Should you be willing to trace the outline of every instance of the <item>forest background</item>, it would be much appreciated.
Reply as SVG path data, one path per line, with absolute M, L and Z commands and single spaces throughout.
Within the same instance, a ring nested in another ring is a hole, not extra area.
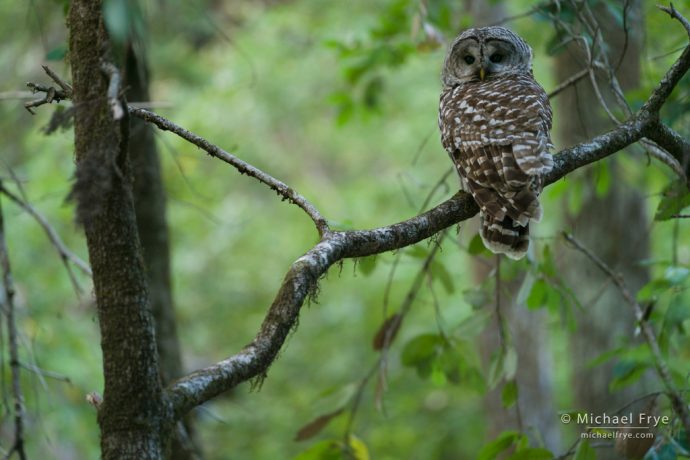
M 635 332 L 634 310 L 615 292 L 613 281 L 562 236 L 564 231 L 583 241 L 624 276 L 640 303 L 646 306 L 677 386 L 687 387 L 690 316 L 687 288 L 690 259 L 690 221 L 681 217 L 690 200 L 674 170 L 637 145 L 548 187 L 543 193 L 544 221 L 534 228 L 531 255 L 522 262 L 503 261 L 500 273 L 476 237 L 476 224 L 465 222 L 440 236 L 398 251 L 346 262 L 331 269 L 265 379 L 255 385 L 244 384 L 193 411 L 193 440 L 207 459 L 319 458 L 345 438 L 360 458 L 471 458 L 512 445 L 518 452 L 526 444 L 559 454 L 575 453 L 580 427 L 560 423 L 561 414 L 587 410 L 614 412 L 663 388 L 646 344 Z M 134 100 L 289 184 L 310 200 L 337 230 L 372 228 L 405 220 L 455 194 L 458 184 L 436 132 L 440 72 L 446 44 L 459 30 L 480 23 L 503 23 L 523 36 L 534 47 L 534 75 L 549 93 L 579 71 L 565 74 L 566 61 L 575 61 L 553 17 L 577 27 L 578 15 L 559 2 L 323 1 L 134 2 L 110 0 L 104 9 L 111 37 L 135 40 L 151 71 L 151 101 Z M 190 371 L 225 358 L 252 340 L 290 264 L 318 240 L 312 222 L 296 207 L 282 202 L 268 189 L 171 134 L 155 130 L 167 198 L 174 302 L 184 370 Z M 74 268 L 70 277 L 44 230 L 28 212 L 2 196 L 6 240 L 16 288 L 16 322 L 26 410 L 24 435 L 29 458 L 98 458 L 99 448 L 95 410 L 85 396 L 103 388 L 99 332 L 89 276 Z M 41 63 L 68 79 L 66 14 L 60 1 L 0 2 L 1 34 L 0 130 L 3 186 L 38 210 L 76 256 L 88 262 L 85 240 L 69 196 L 74 174 L 74 136 L 71 128 L 43 132 L 56 108 L 44 106 L 33 116 L 24 109 L 24 83 L 46 81 Z M 625 44 L 600 45 L 606 54 L 632 50 L 640 78 L 624 90 L 633 111 L 640 107 L 688 42 L 685 30 L 651 2 L 591 1 L 610 28 L 627 31 Z M 553 97 L 556 151 L 573 144 L 573 131 L 586 139 L 606 129 L 606 114 L 600 103 L 587 100 L 588 75 Z M 686 76 L 662 110 L 662 119 L 687 139 L 689 134 L 690 83 Z M 7 336 L 3 335 L 0 446 L 6 452 L 12 448 L 13 426 Z M 659 435 L 656 446 L 664 456 L 681 450 L 677 425 Z M 402 311 L 404 323 L 381 353 L 384 319 Z M 596 407 L 585 407 L 583 388 L 596 392 Z M 496 315 L 496 291 L 503 295 L 503 315 Z M 687 17 L 690 4 L 678 1 L 676 8 Z M 582 341 L 595 344 L 584 354 L 579 346 Z M 658 411 L 672 415 L 662 397 Z M 632 252 L 633 261 L 615 258 Z M 529 396 L 533 387 L 544 397 Z

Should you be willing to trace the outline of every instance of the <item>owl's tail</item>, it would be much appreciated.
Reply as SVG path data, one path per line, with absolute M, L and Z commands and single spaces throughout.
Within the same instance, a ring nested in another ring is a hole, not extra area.
M 522 258 L 527 252 L 529 244 L 529 221 L 524 227 L 508 216 L 500 220 L 482 212 L 481 219 L 480 235 L 484 244 L 488 249 L 497 254 L 504 254 L 510 258 L 517 260 Z

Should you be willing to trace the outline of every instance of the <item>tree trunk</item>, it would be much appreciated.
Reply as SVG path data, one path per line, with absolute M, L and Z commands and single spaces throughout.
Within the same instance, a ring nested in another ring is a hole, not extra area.
M 77 205 L 77 218 L 84 225 L 93 278 L 101 337 L 105 386 L 102 403 L 98 410 L 103 459 L 161 459 L 170 416 L 163 405 L 153 321 L 150 311 L 144 264 L 137 229 L 130 179 L 131 170 L 127 154 L 127 110 L 121 120 L 116 121 L 106 96 L 109 82 L 102 69 L 103 62 L 109 62 L 109 45 L 101 14 L 101 1 L 73 0 L 68 14 L 70 63 L 72 67 L 75 127 L 76 179 L 72 193 Z
M 129 151 L 133 173 L 133 192 L 138 232 L 142 247 L 147 278 L 151 308 L 155 323 L 156 341 L 160 365 L 161 381 L 165 384 L 184 375 L 171 287 L 169 235 L 166 216 L 166 195 L 160 165 L 159 156 L 154 137 L 153 127 L 140 119 L 132 118 L 130 122 Z M 125 54 L 124 86 L 127 90 L 127 99 L 133 101 L 150 101 L 149 73 L 144 54 L 138 56 L 130 45 Z M 169 460 L 187 460 L 195 458 L 195 447 L 192 441 L 192 426 L 191 417 L 187 417 L 184 424 L 178 428 L 183 432 L 178 436 L 173 436 L 168 455 Z
M 570 286 L 577 287 L 576 293 L 586 310 L 577 313 L 577 332 L 572 336 L 571 347 L 576 409 L 597 414 L 614 412 L 639 396 L 639 388 L 631 387 L 612 393 L 608 387 L 614 375 L 614 363 L 591 367 L 589 362 L 604 352 L 613 349 L 621 336 L 630 336 L 634 327 L 634 314 L 611 282 L 605 287 L 607 281 L 598 269 L 583 255 L 566 248 L 563 253 L 563 272 Z M 648 257 L 649 245 L 647 227 L 648 217 L 644 209 L 642 195 L 636 190 L 627 186 L 620 176 L 615 159 L 606 160 L 610 176 L 610 188 L 603 197 L 595 193 L 596 175 L 589 170 L 584 178 L 586 198 L 578 215 L 565 217 L 566 224 L 580 241 L 624 277 L 632 292 L 636 292 L 648 279 L 648 270 L 637 262 Z M 559 141 L 566 146 L 573 145 L 611 128 L 612 124 L 605 114 L 589 80 L 585 78 L 558 96 Z M 624 90 L 639 85 L 639 65 L 642 30 L 641 4 L 639 0 L 630 1 L 627 22 L 629 29 L 627 50 L 617 75 Z M 609 60 L 615 67 L 624 47 L 625 33 L 602 4 L 598 4 L 596 10 L 597 17 L 610 48 Z M 586 67 L 584 52 L 574 44 L 557 57 L 556 75 L 560 82 Z M 603 95 L 611 103 L 613 97 L 604 76 L 598 76 Z M 596 458 L 620 458 L 615 452 L 600 451 Z

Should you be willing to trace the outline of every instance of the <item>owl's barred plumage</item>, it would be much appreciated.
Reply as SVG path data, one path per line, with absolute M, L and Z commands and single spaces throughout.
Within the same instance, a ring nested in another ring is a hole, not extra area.
M 529 246 L 529 220 L 540 221 L 542 213 L 538 198 L 543 186 L 543 175 L 549 172 L 554 165 L 549 150 L 552 146 L 549 135 L 551 127 L 552 113 L 546 93 L 532 76 L 531 63 L 532 53 L 528 45 L 514 33 L 500 26 L 466 30 L 452 43 L 447 54 L 442 75 L 443 87 L 440 100 L 439 121 L 442 143 L 453 161 L 460 176 L 463 189 L 471 193 L 480 208 L 481 220 L 480 235 L 488 249 L 516 259 L 523 257 Z

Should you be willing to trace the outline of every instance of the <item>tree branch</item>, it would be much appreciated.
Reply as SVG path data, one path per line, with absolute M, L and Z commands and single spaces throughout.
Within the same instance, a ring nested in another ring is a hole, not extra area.
M 472 217 L 479 211 L 470 194 L 459 192 L 447 201 L 420 215 L 396 224 L 375 229 L 338 232 L 324 232 L 319 243 L 292 264 L 254 340 L 234 356 L 173 382 L 166 391 L 177 419 L 190 410 L 244 381 L 264 375 L 276 357 L 288 334 L 295 325 L 303 302 L 316 291 L 318 281 L 334 263 L 347 258 L 367 256 L 405 247 L 423 240 L 450 226 Z M 652 135 L 657 130 L 658 112 L 677 84 L 690 67 L 690 47 L 688 47 L 669 70 L 640 111 L 616 128 L 589 141 L 562 151 L 554 157 L 554 168 L 545 178 L 545 185 L 555 182 L 574 170 L 613 154 L 647 136 L 657 141 Z M 140 109 L 130 109 L 132 113 L 156 124 L 163 129 L 176 130 L 177 134 L 236 167 L 241 172 L 247 172 L 237 164 L 238 160 L 217 147 L 162 118 Z M 660 144 L 674 155 L 678 153 L 674 146 Z M 679 13 L 675 12 L 675 18 L 681 21 Z M 315 222 L 319 220 L 310 214 Z
M 9 346 L 12 393 L 14 401 L 14 420 L 15 428 L 13 444 L 6 458 L 10 457 L 13 452 L 17 452 L 20 460 L 26 460 L 23 432 L 25 408 L 20 382 L 20 369 L 21 365 L 19 359 L 17 330 L 16 324 L 14 298 L 15 292 L 5 237 L 4 217 L 0 206 L 0 263 L 2 274 L 2 290 L 0 294 L 0 302 L 7 320 L 7 325 Z
M 679 416 L 687 434 L 690 440 L 690 416 L 687 405 L 673 382 L 670 371 L 662 355 L 661 350 L 653 329 L 645 317 L 645 309 L 637 302 L 635 298 L 628 289 L 622 277 L 614 271 L 599 258 L 577 240 L 570 234 L 564 233 L 564 238 L 587 257 L 603 272 L 611 279 L 618 289 L 624 299 L 633 309 L 637 321 L 652 354 L 653 361 L 658 374 L 662 381 L 670 398 L 674 410 Z
M 676 159 L 681 166 L 686 178 L 690 178 L 690 143 L 671 128 L 657 120 L 657 121 L 646 126 L 646 136 L 651 139 Z
M 202 149 L 210 155 L 223 161 L 234 167 L 242 174 L 246 174 L 269 186 L 273 190 L 285 199 L 296 205 L 306 212 L 315 224 L 320 236 L 327 234 L 330 230 L 326 220 L 315 207 L 304 197 L 289 186 L 257 168 L 209 142 L 205 139 L 148 110 L 129 106 L 130 114 L 158 126 L 161 130 L 170 131 Z

